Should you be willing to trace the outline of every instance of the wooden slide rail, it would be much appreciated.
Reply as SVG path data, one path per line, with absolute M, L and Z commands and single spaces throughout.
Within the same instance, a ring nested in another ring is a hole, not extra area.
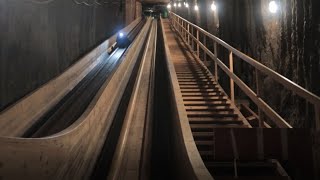
M 214 64 L 215 74 L 216 81 L 219 77 L 218 70 L 218 66 L 229 76 L 230 80 L 230 97 L 233 102 L 234 100 L 234 83 L 236 83 L 245 94 L 258 106 L 259 112 L 263 111 L 279 128 L 291 128 L 293 127 L 289 124 L 276 112 L 263 100 L 259 94 L 260 89 L 262 88 L 258 81 L 260 72 L 270 77 L 274 80 L 301 97 L 310 103 L 314 105 L 316 125 L 316 130 L 320 130 L 320 98 L 314 94 L 310 92 L 278 73 L 269 68 L 243 53 L 239 51 L 220 39 L 204 30 L 203 29 L 172 12 L 170 12 L 170 18 L 173 26 L 183 39 L 188 46 L 193 49 L 196 49 L 196 54 L 199 59 L 200 57 L 200 49 L 213 60 Z M 256 76 L 256 84 L 257 90 L 255 92 L 238 77 L 233 71 L 233 57 L 236 56 L 240 59 L 246 62 L 255 68 Z M 229 68 L 218 58 L 218 45 L 223 47 L 229 51 Z M 209 50 L 205 45 L 208 40 L 212 40 L 214 44 L 214 51 Z M 204 40 L 203 39 L 204 44 L 199 40 L 200 34 L 203 34 Z M 259 121 L 260 126 L 261 128 L 264 122 L 261 117 Z
M 24 132 L 31 127 L 33 123 L 39 119 L 42 116 L 56 104 L 82 80 L 93 68 L 103 60 L 103 58 L 99 58 L 103 53 L 107 53 L 107 49 L 109 48 L 116 42 L 117 34 L 115 34 L 86 55 L 82 58 L 76 63 L 59 76 L 45 84 L 41 87 L 20 100 L 0 113 L 0 136 L 21 137 Z M 130 32 L 141 20 L 141 18 L 138 18 L 128 26 L 121 30 L 125 32 Z
M 36 139 L 27 139 L 7 137 L 0 137 L 0 175 L 2 179 L 89 179 L 96 160 L 104 143 L 124 92 L 128 83 L 140 53 L 139 53 L 144 44 L 151 21 L 147 21 L 140 33 L 123 56 L 122 62 L 114 73 L 102 86 L 97 94 L 81 117 L 71 126 L 65 130 L 49 137 Z
M 154 19 L 151 24 L 152 25 L 150 31 L 138 73 L 128 107 L 115 153 L 113 159 L 110 172 L 107 179 L 111 180 L 128 179 L 139 179 L 144 180 L 150 179 L 151 163 L 152 128 L 153 104 L 155 58 L 157 38 L 157 23 Z

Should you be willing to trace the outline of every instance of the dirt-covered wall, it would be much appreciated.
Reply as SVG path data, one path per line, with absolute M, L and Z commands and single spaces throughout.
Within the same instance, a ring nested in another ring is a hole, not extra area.
M 65 70 L 82 56 L 116 32 L 126 24 L 128 24 L 138 16 L 139 4 L 134 0 L 99 1 L 85 0 L 0 0 L 0 111 L 25 95 L 29 93 L 58 75 Z
M 276 0 L 280 8 L 278 12 L 274 14 L 270 13 L 269 8 L 269 4 L 270 0 L 216 0 L 217 11 L 213 12 L 210 8 L 212 0 L 189 0 L 190 7 L 188 11 L 186 8 L 178 9 L 173 8 L 172 10 L 219 37 L 236 48 L 248 54 L 262 63 L 267 66 L 314 93 L 320 95 L 320 0 Z M 295 127 L 307 127 L 314 126 L 314 122 L 313 107 L 290 92 L 286 90 L 281 86 L 268 77 L 261 76 L 263 90 L 262 95 L 264 99 Z M 254 69 L 250 68 L 247 64 L 235 59 L 235 72 L 250 86 L 255 89 L 255 78 Z M 245 98 L 245 96 L 237 88 L 237 98 Z M 194 11 L 194 4 L 196 1 L 199 6 L 199 11 Z

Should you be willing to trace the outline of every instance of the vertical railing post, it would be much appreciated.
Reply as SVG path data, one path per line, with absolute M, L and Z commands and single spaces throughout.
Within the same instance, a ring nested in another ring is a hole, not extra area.
M 256 87 L 256 92 L 258 99 L 260 96 L 260 81 L 259 72 L 257 68 L 255 69 Z M 260 108 L 258 107 L 259 124 L 260 129 L 262 126 L 263 128 L 263 121 L 262 116 L 261 112 L 262 113 Z
M 178 21 L 178 25 L 177 29 L 180 34 L 181 31 L 180 22 L 180 18 L 177 17 Z
M 218 73 L 218 63 L 217 65 L 218 57 L 218 53 L 217 44 L 214 40 L 214 53 L 215 57 L 214 61 L 214 65 L 215 71 L 214 69 L 215 73 L 215 78 L 218 83 L 219 78 Z
M 190 30 L 190 24 L 188 22 L 187 27 L 187 33 L 188 31 L 187 36 L 187 40 L 189 46 L 190 44 L 190 34 L 189 36 Z
M 194 53 L 194 40 L 195 39 L 191 38 L 192 44 L 192 50 Z M 193 25 L 191 29 L 192 31 L 192 37 L 194 37 L 194 29 Z
M 234 102 L 235 102 L 234 87 L 234 82 L 232 78 L 230 76 L 230 97 L 233 103 Z M 233 54 L 230 50 L 229 57 L 229 68 L 232 74 L 233 72 L 234 74 L 233 63 Z
M 207 54 L 205 50 L 203 50 L 204 54 L 204 60 L 206 67 L 208 65 L 207 62 Z M 206 48 L 206 43 L 207 45 L 206 40 L 206 36 L 204 33 L 203 42 L 203 43 Z
M 180 32 L 183 37 L 182 33 L 183 35 L 183 21 L 184 20 L 180 19 Z
M 187 43 L 188 32 L 187 34 L 187 26 L 188 22 L 186 20 L 185 23 L 184 29 L 185 35 L 185 39 Z
M 187 29 L 186 31 L 187 27 L 186 29 L 187 25 L 187 23 L 188 22 L 184 21 L 183 31 L 184 33 L 184 37 L 183 35 L 185 41 L 186 40 L 187 42 Z
M 182 38 L 184 38 L 184 22 L 182 18 L 181 20 L 181 28 Z
M 199 40 L 200 42 L 199 37 L 199 31 L 200 30 L 196 29 L 196 33 L 197 43 L 196 41 L 197 45 L 197 55 L 199 59 L 200 57 L 200 53 Z

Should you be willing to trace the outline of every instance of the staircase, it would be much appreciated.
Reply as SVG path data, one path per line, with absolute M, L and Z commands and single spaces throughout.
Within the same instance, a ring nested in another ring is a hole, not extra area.
M 206 67 L 199 61 L 189 58 L 193 56 L 183 56 L 177 51 L 173 60 L 179 84 L 190 125 L 195 142 L 201 156 L 206 166 L 215 179 L 222 180 L 240 179 L 252 180 L 256 179 L 263 180 L 265 179 L 284 180 L 290 179 L 279 163 L 275 160 L 240 162 L 229 161 L 219 162 L 215 161 L 214 148 L 214 144 L 215 138 L 214 129 L 219 128 L 251 128 L 250 124 L 235 105 L 229 98 Z

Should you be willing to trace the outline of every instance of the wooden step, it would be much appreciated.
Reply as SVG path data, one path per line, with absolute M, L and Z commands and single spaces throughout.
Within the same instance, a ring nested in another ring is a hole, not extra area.
M 214 97 L 223 99 L 226 98 L 228 99 L 228 97 L 223 95 L 224 94 L 219 93 L 221 94 L 216 93 L 214 94 L 215 93 L 210 94 L 206 93 L 208 94 L 204 93 L 186 93 L 182 94 L 182 97 L 186 99 L 189 98 L 214 98 Z
M 177 76 L 178 80 L 178 81 L 183 80 L 191 80 L 189 79 L 194 80 L 194 79 L 199 80 L 205 80 L 212 79 L 212 77 L 206 77 L 204 76 L 200 77 L 196 77 L 196 78 L 193 76 Z
M 204 156 L 213 156 L 213 151 L 206 151 L 202 150 L 198 152 L 201 154 L 199 155 Z
M 245 125 L 233 124 L 223 124 L 225 125 L 217 124 L 190 124 L 190 126 L 193 132 L 209 132 L 213 130 L 211 129 L 220 128 L 249 128 Z
M 217 87 L 212 86 L 210 87 L 192 86 L 194 87 L 190 86 L 180 86 L 180 88 L 182 91 L 187 90 L 192 90 L 205 91 L 209 90 L 218 92 L 219 90 L 219 88 Z
M 192 132 L 193 136 L 196 137 L 213 137 L 214 136 L 214 132 Z
M 215 101 L 184 101 L 185 106 L 230 106 L 230 103 L 227 101 L 221 100 L 217 100 Z
M 189 89 L 181 90 L 181 92 L 184 96 L 184 94 L 197 93 L 221 93 L 221 91 L 217 88 L 213 89 Z
M 210 85 L 215 84 L 213 85 L 218 85 L 216 82 L 212 81 L 199 81 L 189 82 L 191 81 L 187 82 L 181 82 L 180 80 L 179 85 Z
M 180 82 L 178 83 L 191 82 L 211 82 L 217 84 L 216 81 L 210 78 L 211 79 L 199 79 L 201 80 L 195 79 L 184 79 L 180 80 L 182 79 L 178 80 Z
M 185 107 L 187 112 L 192 111 L 190 112 L 203 111 L 210 111 L 214 112 L 225 111 L 234 112 L 234 110 L 229 107 L 231 106 L 226 106 L 222 105 L 224 106 L 206 106 L 208 107 L 204 106 L 189 106 Z
M 225 96 L 213 96 L 207 97 L 209 96 L 205 97 L 197 96 L 195 97 L 183 97 L 183 100 L 186 101 L 228 101 L 228 98 Z
M 235 111 L 231 110 L 221 110 L 219 111 L 187 111 L 188 118 L 189 117 L 237 117 L 238 115 L 233 112 Z
M 243 123 L 240 119 L 227 117 L 188 117 L 189 121 L 190 124 L 195 125 L 193 124 L 202 125 L 209 125 L 207 126 L 214 125 L 220 125 L 231 124 L 242 125 Z
M 195 141 L 196 145 L 199 146 L 213 146 L 213 144 L 214 146 L 213 141 L 203 141 L 197 140 L 199 141 Z

